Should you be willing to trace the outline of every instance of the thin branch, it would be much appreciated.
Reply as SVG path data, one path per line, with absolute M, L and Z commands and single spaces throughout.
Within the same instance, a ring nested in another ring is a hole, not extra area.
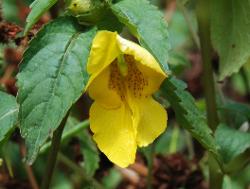
M 57 157 L 58 152 L 60 147 L 61 138 L 66 122 L 69 115 L 69 111 L 66 116 L 64 118 L 60 125 L 55 131 L 53 134 L 51 150 L 50 151 L 47 163 L 45 173 L 43 178 L 42 183 L 41 189 L 49 189 L 52 179 L 56 163 Z

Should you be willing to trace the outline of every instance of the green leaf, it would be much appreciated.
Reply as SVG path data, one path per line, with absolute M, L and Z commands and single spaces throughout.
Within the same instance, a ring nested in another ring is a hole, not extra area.
M 87 127 L 89 126 L 89 122 L 88 120 L 82 121 L 84 122 L 79 122 L 79 120 L 71 116 L 69 116 L 64 130 L 62 136 L 61 143 L 65 142 L 69 143 L 69 140 L 66 142 L 68 138 L 69 139 L 72 139 L 72 137 L 77 137 L 78 141 L 79 141 L 79 145 L 81 149 L 81 154 L 82 154 L 84 158 L 83 159 L 82 166 L 84 170 L 84 172 L 88 177 L 92 177 L 95 173 L 95 172 L 99 167 L 99 160 L 100 162 L 99 154 L 98 150 L 89 133 Z
M 227 76 L 229 76 L 233 73 L 238 72 L 241 67 L 249 60 L 250 56 L 249 47 L 250 49 L 250 37 L 249 33 L 250 27 L 250 1 L 246 0 L 213 0 L 212 3 L 211 26 L 211 30 L 212 40 L 214 47 L 218 52 L 220 57 L 220 79 L 223 79 Z
M 50 23 L 43 28 L 31 42 L 30 46 L 24 54 L 20 69 L 18 76 L 18 84 L 19 88 L 18 95 L 18 101 L 20 105 L 20 113 L 19 111 L 21 134 L 25 138 L 28 149 L 27 160 L 31 164 L 35 159 L 41 146 L 59 125 L 69 109 L 72 105 L 82 94 L 88 78 L 86 70 L 86 65 L 92 42 L 96 32 L 95 28 L 83 31 L 81 27 L 78 25 L 76 20 L 70 17 L 62 17 Z
M 122 180 L 123 179 L 121 174 L 120 171 L 114 168 L 113 168 L 109 171 L 108 175 L 104 175 L 106 176 L 102 178 L 102 185 L 103 185 L 105 189 L 113 189 L 117 188 Z
M 181 53 L 176 51 L 172 51 L 169 55 L 169 61 L 168 61 L 170 69 L 175 75 L 179 75 L 182 74 L 185 69 L 185 68 L 190 67 L 191 67 L 191 65 L 186 56 L 184 53 Z
M 9 22 L 20 23 L 20 19 L 18 17 L 18 6 L 16 0 L 3 0 L 0 2 L 1 4 L 1 13 L 4 20 Z
M 229 176 L 230 175 L 225 175 L 223 181 L 223 185 L 222 189 L 245 189 L 249 186 L 250 180 L 250 164 L 243 169 L 240 170 L 240 171 L 233 174 Z
M 250 121 L 250 106 L 246 104 L 236 102 L 232 101 L 226 101 L 225 103 L 220 106 L 219 107 L 218 109 L 220 110 L 223 116 L 226 123 L 230 126 L 237 128 L 241 127 L 243 123 L 248 121 L 249 119 Z
M 217 143 L 220 147 L 220 152 L 222 155 L 224 162 L 227 163 L 234 159 L 237 156 L 241 154 L 250 147 L 250 133 L 241 132 L 241 131 L 233 129 L 223 124 L 220 124 L 215 133 L 215 138 Z
M 244 116 L 248 119 L 250 120 L 250 106 L 246 104 L 245 104 L 231 101 L 229 102 L 228 102 L 221 107 L 221 108 L 232 111 L 236 114 L 238 114 L 242 116 Z
M 106 14 L 105 14 L 102 18 L 97 24 L 98 29 L 101 30 L 106 30 L 115 32 L 115 31 L 119 33 L 122 32 L 124 26 L 116 17 L 111 10 L 107 10 Z
M 96 146 L 88 132 L 86 130 L 79 135 L 81 140 L 80 139 L 81 148 L 83 152 L 84 158 L 84 168 L 85 172 L 87 175 L 92 177 L 95 173 L 95 172 L 99 167 L 99 162 L 100 160 L 98 151 Z
M 26 20 L 26 25 L 24 31 L 25 36 L 27 33 L 32 27 L 40 18 L 43 14 L 51 8 L 57 1 L 58 0 L 36 0 L 30 5 L 31 11 L 28 16 Z
M 172 77 L 170 77 L 163 82 L 162 89 L 162 95 L 164 95 L 171 105 L 175 112 L 176 118 L 180 125 L 189 131 L 193 137 L 199 141 L 203 147 L 213 154 L 219 163 L 221 162 L 220 156 L 218 151 L 218 147 L 213 136 L 212 137 L 212 132 L 208 126 L 205 119 L 204 115 L 200 112 L 195 104 L 194 98 L 185 90 L 186 86 L 185 83 Z
M 189 28 L 186 20 L 183 14 L 180 10 L 177 9 L 173 14 L 171 20 L 171 22 L 169 22 L 168 30 L 169 32 L 169 37 L 170 43 L 172 48 L 177 50 L 178 51 L 184 47 L 192 41 Z M 192 28 L 196 29 L 198 27 L 194 25 L 197 23 L 196 22 L 196 18 L 191 12 L 187 11 L 188 16 L 192 25 Z M 180 3 L 182 2 L 178 2 L 178 7 L 180 7 L 179 4 L 183 5 Z
M 185 133 L 178 127 L 171 125 L 169 125 L 168 129 L 156 140 L 155 145 L 155 153 L 158 154 L 162 154 L 164 155 L 179 152 L 183 150 L 185 148 L 186 142 L 185 137 L 186 139 Z
M 17 105 L 15 97 L 0 91 L 0 143 L 4 141 L 9 135 L 14 128 L 17 121 L 18 113 L 18 105 Z
M 138 39 L 141 45 L 151 52 L 155 57 L 161 65 L 165 71 L 168 71 L 168 65 L 167 65 L 169 45 L 167 26 L 167 24 L 162 13 L 154 6 L 150 4 L 147 0 L 122 0 L 112 6 L 111 8 L 118 19 L 128 27 L 131 33 L 135 35 Z

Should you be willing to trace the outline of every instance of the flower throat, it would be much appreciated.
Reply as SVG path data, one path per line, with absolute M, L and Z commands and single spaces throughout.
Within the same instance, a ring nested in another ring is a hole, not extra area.
M 143 91 L 148 84 L 148 80 L 147 79 L 137 67 L 135 59 L 131 56 L 127 55 L 120 55 L 116 60 L 111 63 L 110 73 L 109 82 L 109 88 L 116 91 L 120 96 L 122 100 L 125 100 L 125 93 L 126 95 L 128 91 L 129 92 L 135 97 L 142 97 L 143 95 Z

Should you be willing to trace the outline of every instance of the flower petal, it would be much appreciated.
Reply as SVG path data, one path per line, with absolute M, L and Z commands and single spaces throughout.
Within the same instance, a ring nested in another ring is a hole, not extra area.
M 88 88 L 88 90 L 90 97 L 94 100 L 99 104 L 100 104 L 106 108 L 110 109 L 119 108 L 121 105 L 121 99 L 117 92 L 116 91 L 109 88 L 110 67 L 108 67 L 98 75 L 91 83 Z
M 142 147 L 147 145 L 151 143 L 162 133 L 163 133 L 167 126 L 167 113 L 165 109 L 156 101 L 151 97 L 147 97 L 149 98 L 137 98 L 133 99 L 134 103 L 132 107 L 133 115 L 133 119 L 138 123 L 137 130 L 137 134 L 136 139 L 138 146 Z
M 121 53 L 119 48 L 117 44 L 117 35 L 119 35 L 115 32 L 103 31 L 99 31 L 96 35 L 93 41 L 87 65 L 87 73 L 91 75 L 85 89 L 87 89 L 91 82 L 109 65 L 114 61 L 117 56 Z
M 90 127 L 94 134 L 94 138 L 100 150 L 113 162 L 121 167 L 126 167 L 134 162 L 135 158 L 136 150 L 136 145 L 134 129 L 133 130 L 131 115 L 129 110 L 123 103 L 120 108 L 113 110 L 109 110 L 104 108 L 100 105 L 98 103 L 94 102 L 90 110 Z
M 117 35 L 119 35 L 115 32 L 103 31 L 99 31 L 96 35 L 93 41 L 89 58 L 87 66 L 87 70 L 89 74 L 94 74 L 92 73 L 100 72 L 114 60 L 120 53 L 119 46 L 118 48 L 117 41 Z
M 117 44 L 118 44 L 121 51 L 122 52 L 125 54 L 132 55 L 135 59 L 135 60 L 157 72 L 163 76 L 166 77 L 166 75 L 162 70 L 160 66 L 156 60 L 146 49 L 135 43 L 131 41 L 125 39 L 117 35 Z
M 120 49 L 124 54 L 131 55 L 135 60 L 135 62 L 140 71 L 144 74 L 148 81 L 148 86 L 147 86 L 144 91 L 146 97 L 152 94 L 159 89 L 160 86 L 163 81 L 167 76 L 163 71 L 160 66 L 159 64 L 153 56 L 144 48 L 133 42 L 127 40 L 117 35 L 117 41 Z
M 159 73 L 160 72 L 154 72 L 156 71 L 152 69 L 147 66 L 144 65 L 146 64 L 141 64 L 137 62 L 137 66 L 139 70 L 143 73 L 144 76 L 147 81 L 147 85 L 145 86 L 144 87 L 142 93 L 143 96 L 150 96 L 157 91 L 160 87 L 160 86 L 166 77 L 166 76 Z

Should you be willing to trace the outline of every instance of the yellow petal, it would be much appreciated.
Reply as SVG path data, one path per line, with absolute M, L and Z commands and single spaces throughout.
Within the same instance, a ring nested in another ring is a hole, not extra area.
M 160 72 L 155 72 L 154 70 L 143 64 L 137 63 L 137 65 L 138 69 L 142 72 L 147 81 L 147 85 L 145 86 L 144 87 L 142 93 L 143 96 L 150 96 L 157 91 L 160 87 L 160 86 L 166 77 L 165 75 L 158 73 Z
M 92 81 L 88 88 L 88 92 L 91 98 L 106 108 L 112 108 L 110 109 L 119 108 L 121 105 L 121 99 L 117 92 L 114 90 L 110 89 L 109 84 L 110 71 L 110 67 L 107 67 Z
M 120 53 L 119 46 L 118 48 L 117 41 L 117 33 L 115 32 L 103 31 L 99 31 L 96 35 L 93 41 L 87 65 L 87 73 L 91 75 L 85 89 L 87 89 L 91 82 L 108 66 L 117 58 Z
M 122 167 L 126 167 L 134 162 L 135 158 L 136 150 L 136 143 L 134 131 L 132 123 L 131 115 L 128 108 L 127 109 L 123 103 L 120 108 L 113 110 L 114 109 L 109 110 L 104 108 L 100 105 L 96 102 L 91 106 L 90 113 L 90 127 L 94 134 L 94 139 L 98 146 L 101 151 L 114 163 Z
M 125 39 L 117 35 L 117 42 L 122 53 L 123 52 L 125 54 L 132 55 L 135 59 L 136 60 L 142 64 L 152 69 L 162 75 L 166 77 L 166 75 L 162 70 L 160 66 L 156 60 L 146 49 L 135 43 L 131 41 Z
M 87 70 L 89 74 L 100 72 L 114 60 L 120 53 L 119 47 L 118 47 L 116 39 L 117 37 L 117 33 L 113 32 L 105 31 L 99 31 L 96 35 L 93 41 L 89 58 L 87 66 Z
M 145 96 L 151 95 L 152 94 L 157 90 L 159 89 L 160 85 L 167 76 L 163 71 L 158 63 L 154 57 L 144 48 L 133 42 L 127 40 L 117 35 L 117 39 L 120 50 L 125 54 L 130 55 L 134 58 L 138 68 L 146 77 L 148 81 L 148 87 L 144 90 Z
M 138 146 L 142 147 L 147 145 L 151 143 L 162 133 L 163 133 L 167 126 L 167 113 L 165 109 L 156 101 L 151 97 L 147 97 L 149 98 L 137 98 L 133 99 L 134 103 L 132 107 L 133 115 L 134 113 L 133 119 L 135 119 L 138 124 L 137 129 L 137 135 L 136 139 Z

